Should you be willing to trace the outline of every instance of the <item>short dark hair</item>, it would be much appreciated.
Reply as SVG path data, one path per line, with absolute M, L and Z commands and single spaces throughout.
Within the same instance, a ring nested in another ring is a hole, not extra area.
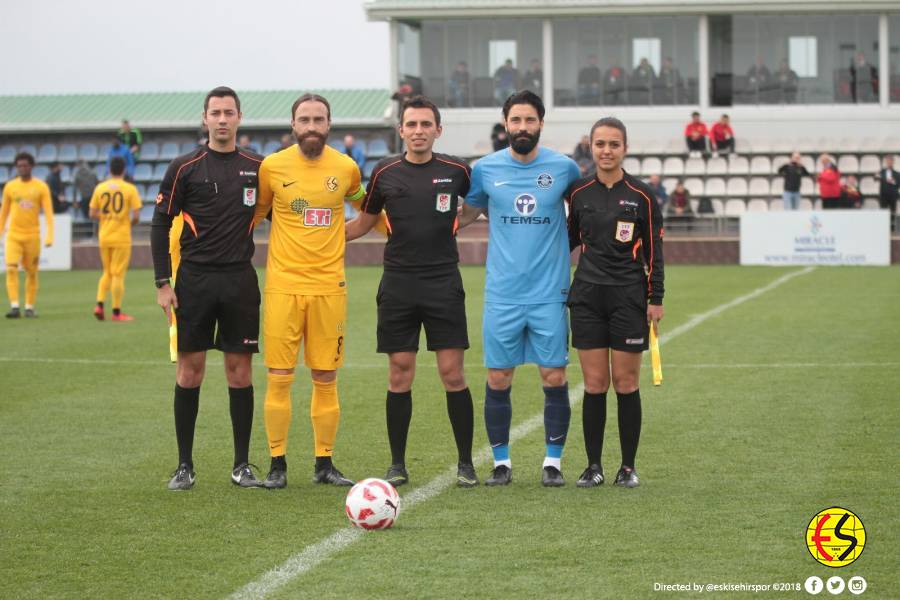
M 241 104 L 238 95 L 232 88 L 225 86 L 218 86 L 207 93 L 204 103 L 204 114 L 208 110 L 209 100 L 213 97 L 220 97 L 218 98 L 231 97 L 234 99 L 238 112 L 241 112 Z
M 693 117 L 695 116 L 699 117 L 700 115 L 700 113 L 696 111 L 695 111 L 691 113 L 692 118 Z
M 544 120 L 545 108 L 541 98 L 536 94 L 529 90 L 523 90 L 512 94 L 506 100 L 502 109 L 504 120 L 508 118 L 509 112 L 512 106 L 519 104 L 527 104 L 533 106 L 536 110 L 540 120 Z
M 405 111 L 409 108 L 423 108 L 432 110 L 435 120 L 435 125 L 440 126 L 441 122 L 441 118 L 439 110 L 435 103 L 423 95 L 417 95 L 410 98 L 403 103 L 400 113 L 400 122 L 402 126 Z
M 114 156 L 110 161 L 110 165 L 109 169 L 111 175 L 119 176 L 123 174 L 125 170 L 125 160 L 119 156 Z
M 35 159 L 33 155 L 27 152 L 20 152 L 15 155 L 14 160 L 14 164 L 16 164 L 21 160 L 25 160 L 33 167 L 35 164 Z
M 623 122 L 617 118 L 613 117 L 604 117 L 595 122 L 590 131 L 590 139 L 593 140 L 593 135 L 596 129 L 600 127 L 608 127 L 618 129 L 622 134 L 623 138 L 623 142 L 627 147 L 627 133 L 626 128 Z
M 312 93 L 306 93 L 302 95 L 293 103 L 291 113 L 291 119 L 293 122 L 297 108 L 303 103 L 313 101 L 322 103 L 326 106 L 328 122 L 331 122 L 331 111 L 329 102 L 321 95 Z

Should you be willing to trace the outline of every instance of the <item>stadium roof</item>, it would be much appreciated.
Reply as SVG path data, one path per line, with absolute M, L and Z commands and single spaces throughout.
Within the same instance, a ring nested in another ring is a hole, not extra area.
M 205 91 L 191 92 L 168 92 L 56 95 L 0 96 L 0 133 L 51 131 L 81 131 L 118 129 L 122 119 L 128 119 L 132 125 L 142 129 L 194 129 L 199 128 Z M 332 89 L 328 90 L 310 90 L 326 97 L 331 105 L 333 125 L 341 126 L 388 126 L 392 106 L 389 91 L 385 89 Z M 286 126 L 290 119 L 290 107 L 299 95 L 308 90 L 281 90 L 240 92 L 244 127 L 273 127 Z
M 715 14 L 747 12 L 808 13 L 879 11 L 897 11 L 896 0 L 796 0 L 789 2 L 782 0 L 531 0 L 371 0 L 364 5 L 369 18 L 375 20 L 395 18 L 410 19 L 459 17 L 540 17 L 615 14 L 655 14 L 659 15 L 711 13 Z

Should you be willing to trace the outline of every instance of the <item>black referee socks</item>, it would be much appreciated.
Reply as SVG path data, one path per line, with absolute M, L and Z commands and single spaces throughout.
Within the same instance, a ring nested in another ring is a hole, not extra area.
M 584 391 L 582 411 L 583 428 L 585 447 L 589 465 L 595 464 L 600 465 L 602 456 L 603 441 L 607 416 L 605 392 L 595 394 Z
M 472 465 L 472 451 L 474 420 L 472 397 L 469 388 L 457 391 L 446 391 L 447 410 L 449 419 L 451 423 L 458 452 L 458 462 Z
M 629 394 L 617 394 L 618 408 L 618 419 L 622 460 L 622 465 L 633 468 L 635 464 L 635 458 L 640 436 L 642 413 L 639 389 Z
M 238 466 L 249 462 L 249 447 L 253 421 L 254 399 L 254 390 L 252 385 L 244 388 L 229 388 L 230 412 L 232 424 L 234 444 L 234 469 Z
M 192 449 L 194 438 L 195 424 L 199 407 L 199 397 L 200 387 L 192 388 L 183 388 L 176 383 L 174 394 L 174 411 L 176 435 L 179 454 L 179 464 L 185 463 L 193 466 L 192 459 Z
M 405 453 L 412 410 L 412 398 L 411 391 L 397 392 L 388 391 L 386 399 L 386 414 L 388 435 L 392 458 L 392 464 L 405 464 Z

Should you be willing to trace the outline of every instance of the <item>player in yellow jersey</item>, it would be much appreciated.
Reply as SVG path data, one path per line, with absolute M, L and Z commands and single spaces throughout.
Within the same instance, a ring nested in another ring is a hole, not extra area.
M 44 245 L 48 247 L 53 244 L 53 212 L 49 188 L 44 182 L 32 177 L 35 160 L 31 154 L 23 152 L 16 155 L 14 161 L 18 176 L 5 184 L 0 209 L 0 238 L 4 234 L 8 217 L 10 223 L 5 242 L 6 284 L 11 308 L 6 318 L 20 318 L 18 269 L 20 264 L 26 273 L 25 284 L 25 317 L 37 317 L 34 309 L 38 287 L 38 273 L 40 250 L 40 235 L 39 212 L 44 212 L 46 223 L 46 234 Z
M 107 293 L 111 292 L 112 300 L 112 321 L 132 321 L 133 317 L 120 311 L 125 289 L 125 278 L 131 255 L 131 226 L 137 223 L 142 201 L 134 184 L 124 181 L 125 161 L 120 157 L 113 157 L 110 162 L 110 178 L 98 184 L 93 193 L 90 203 L 90 217 L 100 221 L 99 236 L 99 245 L 103 274 L 98 284 L 97 303 L 93 313 L 96 318 L 101 321 L 105 319 L 104 303 Z
M 312 382 L 311 417 L 315 441 L 316 460 L 313 482 L 347 486 L 354 483 L 333 466 L 332 457 L 340 413 L 335 372 L 343 364 L 346 305 L 346 286 L 344 272 L 344 200 L 357 201 L 364 196 L 358 167 L 352 159 L 326 145 L 331 121 L 330 106 L 324 97 L 305 93 L 293 104 L 291 126 L 298 143 L 265 158 L 259 169 L 259 194 L 255 214 L 256 224 L 272 212 L 272 224 L 268 252 L 263 315 L 264 355 L 268 378 L 264 415 L 272 463 L 264 485 L 269 488 L 286 487 L 286 447 L 292 411 L 290 389 L 293 381 L 300 343 L 304 341 L 304 362 L 311 372 Z

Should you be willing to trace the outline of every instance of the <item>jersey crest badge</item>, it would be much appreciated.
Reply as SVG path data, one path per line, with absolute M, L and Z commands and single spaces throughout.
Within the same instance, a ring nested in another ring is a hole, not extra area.
M 545 189 L 550 188 L 553 184 L 553 177 L 548 173 L 541 173 L 537 178 L 536 182 L 539 187 Z
M 332 176 L 326 178 L 325 183 L 325 187 L 328 192 L 335 192 L 338 188 L 338 181 L 336 177 Z
M 449 193 L 438 193 L 436 199 L 436 209 L 438 212 L 445 213 L 450 211 L 451 207 L 452 199 L 452 195 Z
M 254 187 L 243 187 L 243 204 L 246 206 L 251 207 L 255 206 L 256 202 L 256 195 L 257 189 Z
M 628 222 L 618 221 L 616 227 L 616 239 L 621 242 L 626 243 L 632 241 L 634 230 L 634 222 Z

